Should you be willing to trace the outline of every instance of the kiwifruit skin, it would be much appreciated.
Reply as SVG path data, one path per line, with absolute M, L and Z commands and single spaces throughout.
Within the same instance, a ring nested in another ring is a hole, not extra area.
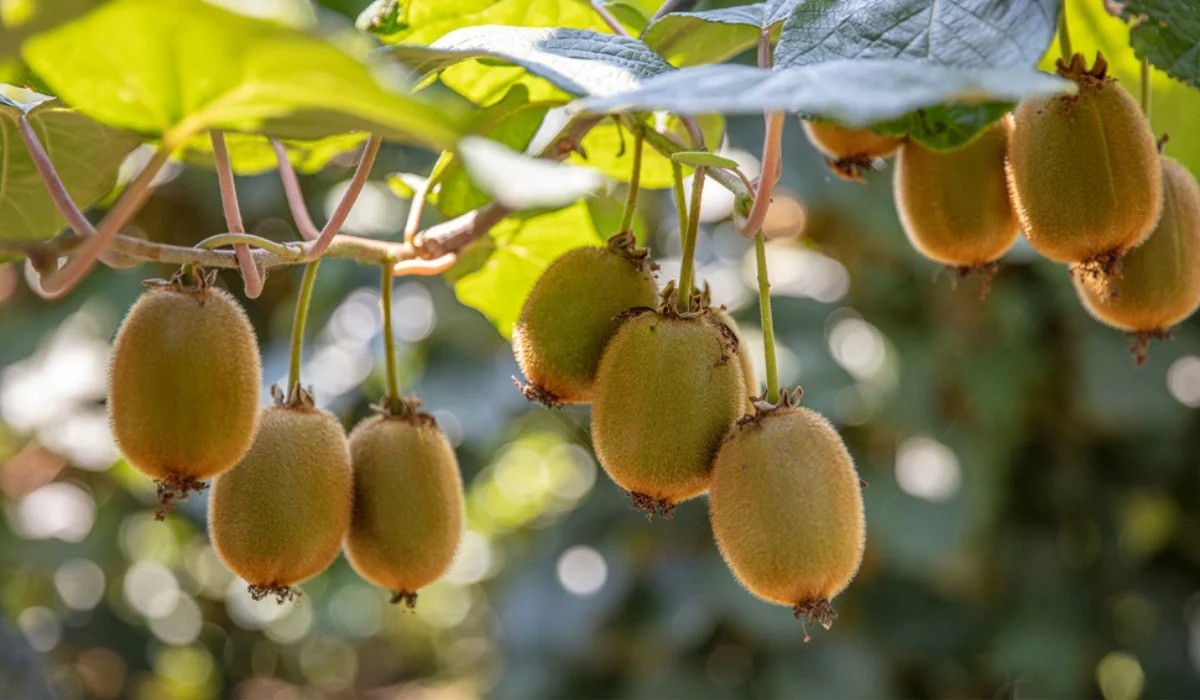
M 352 474 L 347 439 L 339 421 L 327 411 L 310 408 L 286 408 L 275 406 L 263 409 L 252 448 L 236 466 L 215 478 L 209 506 L 209 534 L 215 549 L 226 566 L 253 586 L 275 589 L 298 584 L 325 569 L 337 555 L 350 525 L 352 502 Z
M 619 487 L 672 505 L 696 496 L 707 490 L 713 457 L 725 433 L 741 414 L 746 391 L 730 334 L 711 313 L 694 318 L 668 317 L 652 310 L 627 319 L 610 341 L 600 362 L 592 411 L 592 434 L 595 452 L 604 469 Z
M 348 561 L 363 578 L 390 591 L 413 593 L 441 577 L 451 564 L 461 541 L 464 519 L 463 487 L 455 454 L 443 432 L 433 422 L 378 416 L 362 420 L 349 435 L 355 491 L 353 515 L 344 546 Z
M 1163 211 L 1157 227 L 1145 242 L 1122 259 L 1120 273 L 1101 281 L 1086 275 L 1074 275 L 1077 291 L 1084 306 L 1097 320 L 1121 330 L 1136 332 L 1165 331 L 1191 315 L 1200 305 L 1200 186 L 1189 170 L 1176 160 L 1164 157 L 1162 161 L 1163 195 Z
M 802 407 L 781 407 L 752 422 L 740 424 L 727 438 L 716 457 L 710 491 L 710 516 L 718 547 L 739 582 L 753 594 L 766 601 L 791 606 L 810 600 L 830 600 L 845 588 L 858 571 L 865 546 L 865 518 L 860 485 L 853 461 L 837 431 L 819 414 Z
M 230 468 L 248 451 L 255 432 L 261 382 L 261 363 L 254 331 L 241 307 L 226 291 L 208 286 L 197 290 L 151 288 L 138 299 L 122 322 L 115 339 L 108 372 L 108 410 L 111 429 L 120 450 L 130 464 L 151 478 L 189 477 L 203 480 Z
M 655 305 L 657 298 L 656 285 L 647 266 L 641 266 L 607 247 L 581 247 L 567 252 L 552 263 L 539 278 L 524 304 L 513 334 L 514 354 L 523 373 L 534 386 L 551 394 L 558 403 L 586 403 L 590 398 L 597 367 L 605 347 L 618 325 L 616 317 L 630 307 Z
M 741 372 L 746 395 L 742 410 L 749 412 L 753 410 L 752 398 L 759 394 L 759 384 L 754 363 L 749 346 L 744 341 L 739 325 L 728 311 L 722 307 L 713 309 L 712 313 L 716 319 L 727 326 L 737 341 L 737 358 Z
M 1079 94 L 1037 98 L 1024 101 L 1012 116 L 1014 128 L 1009 139 L 1007 173 L 1014 208 L 1028 241 L 1043 257 L 1066 263 L 1087 262 L 1108 254 L 1121 255 L 1142 243 L 1155 227 L 1161 210 L 1162 182 L 1156 146 L 1149 124 L 1135 100 L 1111 79 L 1084 76 L 1078 80 Z
M 1002 119 L 963 147 L 948 151 L 931 150 L 915 142 L 907 142 L 900 149 L 895 163 L 894 196 L 902 225 L 912 245 L 924 256 L 939 263 L 960 267 L 977 267 L 996 261 L 1014 244 L 1019 233 L 1019 226 L 1010 201 L 1005 171 L 1005 162 L 1010 124 Z
M 883 158 L 890 156 L 900 147 L 901 139 L 891 136 L 878 134 L 868 129 L 853 129 L 844 127 L 829 121 L 806 121 L 802 122 L 804 130 L 809 140 L 816 149 L 827 157 L 835 160 Z

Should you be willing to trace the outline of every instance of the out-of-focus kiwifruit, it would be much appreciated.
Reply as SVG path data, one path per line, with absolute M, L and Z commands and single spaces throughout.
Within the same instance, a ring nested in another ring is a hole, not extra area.
M 876 158 L 885 158 L 896 152 L 902 142 L 901 138 L 879 134 L 867 128 L 848 128 L 829 121 L 806 121 L 801 122 L 811 144 L 826 157 L 826 163 L 830 170 L 840 178 L 860 182 L 864 181 L 863 174 L 870 170 Z

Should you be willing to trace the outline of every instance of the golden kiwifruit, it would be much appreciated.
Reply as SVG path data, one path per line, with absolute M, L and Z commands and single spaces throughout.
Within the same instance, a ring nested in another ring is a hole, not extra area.
M 1135 100 L 1106 73 L 1107 63 L 1099 54 L 1091 71 L 1085 68 L 1083 56 L 1076 54 L 1068 65 L 1059 60 L 1059 74 L 1077 82 L 1078 94 L 1028 99 L 1020 105 L 1012 117 L 1014 127 L 1009 139 L 1007 173 L 1014 207 L 1029 243 L 1046 258 L 1061 262 L 1083 264 L 1105 277 L 1124 254 L 1142 243 L 1154 228 L 1161 212 L 1162 180 L 1155 142 L 1147 120 Z
M 754 363 L 749 346 L 745 344 L 740 328 L 730 313 L 723 306 L 711 309 L 715 319 L 728 327 L 737 342 L 737 357 L 745 389 L 745 400 L 743 404 L 743 410 L 750 413 L 753 409 L 753 398 L 758 395 L 759 384 Z
M 354 477 L 354 510 L 344 549 L 351 566 L 365 579 L 394 593 L 393 603 L 404 601 L 411 607 L 415 602 L 418 590 L 442 576 L 453 561 L 461 539 L 464 519 L 463 487 L 454 450 L 432 417 L 416 411 L 414 405 L 406 405 L 399 415 L 378 416 L 362 420 L 349 435 Z
M 272 593 L 282 601 L 294 595 L 292 587 L 324 570 L 335 559 L 350 525 L 352 505 L 352 477 L 348 443 L 340 422 L 329 412 L 312 407 L 311 399 L 304 395 L 302 400 L 263 409 L 252 448 L 236 466 L 215 478 L 209 506 L 209 531 L 212 544 L 227 567 L 248 582 L 251 594 L 256 600 Z
M 1169 329 L 1195 312 L 1200 303 L 1200 186 L 1186 167 L 1174 159 L 1162 157 L 1163 209 L 1157 226 L 1147 241 L 1123 258 L 1119 274 L 1103 279 L 1085 275 L 1074 274 L 1076 288 L 1083 305 L 1097 319 L 1115 328 L 1148 337 L 1163 337 Z
M 605 346 L 617 327 L 616 317 L 630 307 L 652 306 L 658 298 L 645 248 L 637 248 L 632 234 L 622 233 L 612 237 L 605 247 L 583 247 L 571 250 L 554 261 L 540 277 L 525 302 L 512 336 L 515 358 L 530 384 L 523 389 L 527 397 L 551 405 L 589 402 L 596 370 Z
M 1010 127 L 1005 120 L 993 125 L 966 145 L 952 151 L 934 151 L 914 142 L 904 143 L 896 159 L 894 182 L 895 201 L 903 227 L 912 245 L 927 258 L 951 266 L 972 270 L 983 269 L 1002 255 L 1015 243 L 1019 228 L 1009 197 L 1004 166 Z
M 813 146 L 825 156 L 827 165 L 832 172 L 844 179 L 862 182 L 864 172 L 871 168 L 874 160 L 892 155 L 899 147 L 902 142 L 901 138 L 879 134 L 867 128 L 848 128 L 829 121 L 806 121 L 802 122 L 805 133 Z
M 134 468 L 158 481 L 162 516 L 174 501 L 206 486 L 203 481 L 232 467 L 248 451 L 255 431 L 261 381 L 261 364 L 255 334 L 242 308 L 228 293 L 211 285 L 213 278 L 198 274 L 195 286 L 185 283 L 181 274 L 169 281 L 153 281 L 127 314 L 116 336 L 108 370 L 108 411 L 111 428 L 120 451 Z
M 618 485 L 630 493 L 635 505 L 652 515 L 655 508 L 668 515 L 675 504 L 701 494 L 707 489 L 712 459 L 725 433 L 741 414 L 746 393 L 737 356 L 737 341 L 730 329 L 706 310 L 679 317 L 667 304 L 660 310 L 631 310 L 604 352 L 596 377 L 592 416 L 592 430 L 595 452 L 603 468 Z
M 778 408 L 767 409 L 740 421 L 724 442 L 715 458 L 710 494 L 710 515 L 714 534 L 723 557 L 740 583 L 756 596 L 766 601 L 793 607 L 794 613 L 827 626 L 835 616 L 829 602 L 850 583 L 860 567 L 865 545 L 865 517 L 860 484 L 853 461 L 837 431 L 819 414 L 792 404 L 786 393 Z

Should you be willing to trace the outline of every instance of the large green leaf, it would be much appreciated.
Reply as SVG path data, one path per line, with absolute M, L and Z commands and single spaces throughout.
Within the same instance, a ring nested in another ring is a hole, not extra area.
M 580 141 L 584 155 L 575 152 L 568 158 L 571 162 L 588 165 L 597 169 L 608 177 L 627 182 L 632 172 L 633 154 L 633 137 L 622 126 L 607 120 L 595 127 Z M 660 189 L 672 187 L 673 182 L 673 169 L 671 160 L 645 145 L 641 167 L 641 187 L 645 189 Z M 724 119 L 718 115 L 709 114 L 696 117 L 708 148 L 716 148 L 720 145 L 724 132 Z M 689 143 L 689 136 L 680 119 L 673 116 L 666 119 L 665 129 L 677 135 L 684 143 Z M 655 119 L 649 118 L 644 121 L 648 127 L 653 125 Z M 690 171 L 691 167 L 684 167 L 685 173 Z
M 339 155 L 358 148 L 369 137 L 365 131 L 352 133 L 338 134 L 315 140 L 283 140 L 290 162 L 296 171 L 306 174 L 318 172 Z M 251 134 L 231 133 L 225 135 L 226 146 L 235 173 L 239 175 L 253 175 L 277 169 L 278 164 L 275 153 L 267 137 Z M 206 133 L 189 139 L 175 157 L 187 163 L 204 167 L 213 167 L 211 139 Z
M 91 10 L 105 0 L 0 0 L 0 60 L 18 56 L 22 42 L 31 36 L 67 22 Z
M 607 180 L 594 169 L 526 156 L 499 143 L 479 136 L 468 136 L 461 139 L 456 149 L 467 173 L 475 184 L 495 201 L 512 210 L 560 208 L 596 192 Z
M 762 29 L 772 30 L 772 36 L 778 35 L 778 27 L 788 16 L 800 0 L 769 0 L 752 4 L 693 12 L 676 12 L 665 15 L 647 27 L 642 37 L 646 44 L 664 56 L 673 64 L 679 66 L 721 62 L 752 47 L 758 42 Z
M 1148 59 L 1151 63 L 1177 79 L 1185 82 L 1195 88 L 1200 88 L 1200 4 L 1194 1 L 1166 0 L 1130 0 L 1124 4 L 1126 15 L 1138 20 L 1131 33 L 1131 43 L 1137 55 Z
M 85 208 L 104 196 L 113 187 L 121 161 L 141 142 L 137 136 L 102 125 L 72 110 L 62 107 L 56 100 L 0 85 L 0 240 L 40 240 L 50 238 L 63 229 L 65 222 L 45 187 L 19 134 L 17 124 L 22 113 L 26 113 L 58 174 L 78 207 Z M 26 92 L 24 99 L 18 96 L 18 92 Z
M 464 250 L 460 261 L 448 274 L 460 302 L 483 313 L 505 338 L 509 337 L 525 300 L 537 279 L 551 262 L 568 250 L 581 246 L 602 244 L 602 240 L 596 231 L 587 207 L 582 201 L 560 210 L 532 215 L 515 215 L 504 219 L 490 231 L 489 236 L 473 243 Z
M 961 0 L 934 2 L 927 0 L 803 0 L 784 23 L 775 53 L 775 64 L 782 67 L 806 65 L 841 59 L 874 58 L 909 58 L 962 67 L 1027 67 L 1035 65 L 1054 36 L 1060 0 Z
M 588 30 L 533 28 L 487 25 L 458 29 L 440 38 L 428 46 L 417 44 L 400 44 L 385 49 L 386 54 L 422 73 L 433 73 L 468 59 L 490 59 L 516 65 L 550 82 L 570 95 L 610 95 L 634 88 L 643 80 L 673 69 L 663 58 L 635 39 Z
M 500 25 L 530 27 L 550 27 L 588 29 L 606 32 L 607 27 L 587 3 L 576 0 L 376 0 L 358 17 L 357 26 L 361 29 L 375 33 L 386 43 L 411 43 L 428 44 L 457 28 L 483 25 Z
M 208 129 L 269 134 L 283 138 L 310 139 L 357 130 L 370 131 L 389 139 L 411 141 L 437 148 L 448 146 L 456 138 L 456 119 L 444 109 L 380 84 L 370 67 L 321 39 L 274 23 L 238 15 L 197 0 L 114 0 L 89 15 L 28 40 L 22 52 L 27 62 L 66 102 L 100 122 L 160 138 L 178 147 L 189 137 Z

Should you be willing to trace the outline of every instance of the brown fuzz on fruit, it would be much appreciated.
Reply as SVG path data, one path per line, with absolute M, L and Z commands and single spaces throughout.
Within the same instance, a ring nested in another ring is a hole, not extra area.
M 876 159 L 885 158 L 896 152 L 902 142 L 899 138 L 875 133 L 869 129 L 855 129 L 843 127 L 835 123 L 826 121 L 803 121 L 803 128 L 811 144 L 826 157 L 827 167 L 839 178 L 864 183 L 864 173 L 872 169 Z
M 778 406 L 759 402 L 759 412 L 740 421 L 723 443 L 715 459 L 710 490 L 710 516 L 718 547 L 737 580 L 754 595 L 766 601 L 792 607 L 795 615 L 828 627 L 836 616 L 829 602 L 848 585 L 859 569 L 865 547 L 865 521 L 860 482 L 853 461 L 836 429 L 821 415 L 795 405 L 799 398 L 784 393 Z
M 1006 120 L 996 123 L 968 144 L 952 151 L 934 151 L 914 142 L 907 142 L 901 147 L 895 163 L 894 195 L 901 222 L 912 245 L 925 257 L 965 272 L 985 271 L 1014 244 L 1020 229 L 1010 202 L 1004 166 L 1010 128 Z
M 731 330 L 703 307 L 681 314 L 675 311 L 673 290 L 669 290 L 661 309 L 630 309 L 604 352 L 596 378 L 592 417 L 592 433 L 597 460 L 617 485 L 631 494 L 632 502 L 649 516 L 656 510 L 665 515 L 678 503 L 703 493 L 708 487 L 713 457 L 725 433 L 738 418 L 747 395 L 737 357 L 737 341 Z
M 352 567 L 366 580 L 393 592 L 393 604 L 404 603 L 411 609 L 416 603 L 418 590 L 440 578 L 450 566 L 460 543 L 464 525 L 464 502 L 462 482 L 454 450 L 432 416 L 418 411 L 416 401 L 409 401 L 359 423 L 349 435 L 354 479 L 354 510 L 345 542 L 345 553 Z
M 757 395 L 759 390 L 759 384 L 754 363 L 749 346 L 745 344 L 739 326 L 730 313 L 723 307 L 713 307 L 712 312 L 715 320 L 725 325 L 734 337 L 737 343 L 737 361 L 741 372 L 746 395 L 743 402 L 743 412 L 753 412 L 753 397 Z
M 647 249 L 637 247 L 633 234 L 626 232 L 613 236 L 605 247 L 583 247 L 569 251 L 551 264 L 538 280 L 525 302 L 512 336 L 515 357 L 529 384 L 520 388 L 528 399 L 551 406 L 570 403 L 585 403 L 590 400 L 597 367 L 605 347 L 617 327 L 616 317 L 628 308 L 653 305 L 657 294 Z
M 1138 365 L 1144 362 L 1149 340 L 1167 338 L 1170 329 L 1194 313 L 1200 305 L 1200 185 L 1186 167 L 1174 159 L 1163 157 L 1161 161 L 1163 188 L 1163 209 L 1158 224 L 1146 242 L 1125 256 L 1118 276 L 1102 279 L 1086 275 L 1073 275 L 1076 290 L 1083 305 L 1097 320 L 1135 336 L 1131 349 Z
M 156 481 L 160 505 L 155 517 L 161 520 L 177 501 L 208 486 L 204 481 L 232 467 L 249 449 L 255 430 L 261 381 L 261 366 L 255 334 L 242 308 L 228 293 L 213 286 L 215 271 L 206 275 L 196 272 L 192 281 L 180 272 L 169 280 L 146 281 L 147 290 L 130 309 L 116 335 L 108 371 L 108 413 L 112 433 L 123 455 L 132 466 Z
M 352 478 L 348 443 L 340 422 L 331 413 L 314 407 L 308 392 L 296 386 L 285 397 L 275 388 L 276 405 L 262 410 L 255 439 L 247 455 L 235 466 L 215 479 L 209 506 L 209 534 L 214 548 L 225 565 L 248 583 L 248 591 L 256 599 L 275 594 L 281 603 L 295 596 L 294 586 L 324 570 L 336 556 L 350 525 L 352 504 Z
M 1009 187 L 1016 213 L 1030 244 L 1045 257 L 1060 262 L 1075 263 L 1095 277 L 1109 277 L 1122 256 L 1142 243 L 1153 229 L 1161 213 L 1162 181 L 1157 150 L 1148 122 L 1135 100 L 1106 73 L 1107 64 L 1100 54 L 1091 70 L 1085 68 L 1083 56 L 1076 54 L 1069 64 L 1059 61 L 1059 74 L 1076 82 L 1079 93 L 1025 100 L 1011 117 L 1014 126 L 1009 141 L 1007 169 Z

